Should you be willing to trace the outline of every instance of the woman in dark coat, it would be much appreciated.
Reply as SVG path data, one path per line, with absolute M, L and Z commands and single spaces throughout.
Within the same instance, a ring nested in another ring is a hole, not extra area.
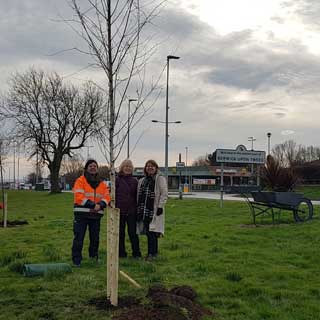
M 126 224 L 128 227 L 128 233 L 131 244 L 132 252 L 132 256 L 136 258 L 141 257 L 141 254 L 139 244 L 139 239 L 136 230 L 137 199 L 137 186 L 138 182 L 137 179 L 132 176 L 133 170 L 133 165 L 130 159 L 125 159 L 121 164 L 119 168 L 119 172 L 116 181 L 116 207 L 120 209 L 120 219 L 119 242 L 119 257 L 127 257 L 127 254 L 125 246 L 125 238 Z

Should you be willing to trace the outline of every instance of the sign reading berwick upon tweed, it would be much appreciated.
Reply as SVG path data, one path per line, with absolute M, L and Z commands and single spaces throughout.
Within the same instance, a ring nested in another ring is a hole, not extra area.
M 252 150 L 250 151 L 246 150 L 245 146 L 241 145 L 239 145 L 235 150 L 229 149 L 217 149 L 216 152 L 216 162 L 227 163 L 238 163 L 259 164 L 263 164 L 265 161 L 265 151 L 256 151 Z

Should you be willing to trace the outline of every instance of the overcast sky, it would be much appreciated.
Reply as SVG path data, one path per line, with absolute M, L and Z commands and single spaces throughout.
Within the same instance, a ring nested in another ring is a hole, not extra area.
M 160 68 L 164 68 L 167 54 L 180 55 L 180 60 L 171 61 L 170 68 L 169 121 L 181 120 L 183 124 L 169 125 L 169 164 L 174 165 L 180 152 L 184 162 L 188 147 L 188 165 L 198 156 L 213 152 L 217 148 L 234 148 L 241 143 L 251 148 L 248 137 L 255 137 L 254 150 L 267 150 L 267 132 L 272 132 L 271 145 L 291 139 L 302 145 L 319 145 L 319 118 L 318 103 L 320 96 L 320 0 L 169 0 L 156 22 L 160 38 L 165 39 L 160 46 L 155 61 Z M 91 78 L 100 79 L 101 75 L 97 71 L 84 69 L 90 62 L 88 57 L 69 52 L 53 55 L 58 51 L 81 45 L 81 41 L 67 25 L 60 21 L 62 16 L 68 18 L 71 14 L 65 0 L 1 0 L 0 39 L 0 88 L 3 93 L 7 90 L 7 81 L 12 73 L 34 66 L 56 71 L 70 81 L 77 82 Z M 151 123 L 151 119 L 165 120 L 165 97 L 163 93 L 152 111 L 132 132 L 132 158 L 136 166 L 142 166 L 147 159 L 154 158 L 160 165 L 164 165 L 164 125 Z M 103 162 L 99 149 L 95 147 L 89 150 L 91 155 Z M 161 83 L 165 89 L 166 77 L 164 72 Z M 88 155 L 85 149 L 82 156 Z

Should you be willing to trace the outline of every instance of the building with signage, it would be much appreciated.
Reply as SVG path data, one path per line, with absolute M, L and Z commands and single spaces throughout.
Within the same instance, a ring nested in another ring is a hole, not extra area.
M 265 151 L 246 150 L 245 146 L 241 145 L 234 150 L 232 149 L 218 149 L 214 152 L 215 156 L 215 165 L 209 166 L 190 166 L 186 167 L 183 162 L 177 162 L 176 167 L 168 167 L 168 185 L 170 190 L 178 190 L 179 186 L 190 191 L 194 190 L 203 191 L 217 190 L 220 189 L 221 179 L 223 179 L 223 185 L 227 188 L 232 186 L 255 185 L 259 184 L 259 169 L 265 162 Z M 139 178 L 143 175 L 143 168 L 135 168 L 134 175 Z M 161 166 L 160 170 L 163 174 L 165 169 Z
M 197 167 L 190 166 L 181 168 L 173 167 L 168 168 L 169 189 L 174 190 L 178 190 L 180 184 L 183 188 L 186 184 L 189 190 L 207 191 L 220 189 L 221 170 L 221 166 L 209 166 Z M 252 178 L 252 174 L 247 164 L 243 166 L 234 167 L 226 166 L 224 168 L 224 175 L 223 177 L 225 186 L 242 185 L 255 184 L 256 180 Z M 134 175 L 139 178 L 143 176 L 143 168 L 135 168 Z M 160 167 L 160 171 L 164 174 L 164 167 Z

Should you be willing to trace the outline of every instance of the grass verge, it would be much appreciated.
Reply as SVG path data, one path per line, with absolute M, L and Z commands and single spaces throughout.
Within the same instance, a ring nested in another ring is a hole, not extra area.
M 170 199 L 167 205 L 165 237 L 159 240 L 160 255 L 157 260 L 150 262 L 128 258 L 120 260 L 120 268 L 142 285 L 143 289 L 136 289 L 121 277 L 119 283 L 119 296 L 131 295 L 143 298 L 150 284 L 161 283 L 170 288 L 176 285 L 190 285 L 198 292 L 198 302 L 215 311 L 214 319 L 261 320 L 259 319 L 297 320 L 318 319 L 320 311 L 319 301 L 320 295 L 320 277 L 318 248 L 320 244 L 319 226 L 319 208 L 315 206 L 315 219 L 304 224 L 295 224 L 291 212 L 282 214 L 280 223 L 272 226 L 270 216 L 258 220 L 259 226 L 253 228 L 247 205 L 241 202 L 224 202 L 224 208 L 220 208 L 219 202 L 211 200 Z M 44 277 L 27 278 L 22 276 L 21 267 L 25 263 L 51 263 L 70 262 L 72 235 L 72 195 L 67 193 L 56 195 L 49 195 L 45 192 L 13 191 L 9 193 L 8 215 L 10 220 L 27 220 L 29 224 L 4 229 L 0 227 L 0 302 L 1 308 L 0 319 L 59 319 L 63 320 L 74 319 L 111 319 L 111 313 L 97 309 L 88 303 L 92 299 L 106 294 L 106 218 L 102 219 L 100 254 L 100 261 L 96 263 L 87 259 L 88 241 L 86 237 L 83 262 L 81 268 L 74 269 L 71 274 L 50 274 Z M 146 237 L 140 237 L 142 253 L 146 253 Z M 128 253 L 131 248 L 127 242 Z

